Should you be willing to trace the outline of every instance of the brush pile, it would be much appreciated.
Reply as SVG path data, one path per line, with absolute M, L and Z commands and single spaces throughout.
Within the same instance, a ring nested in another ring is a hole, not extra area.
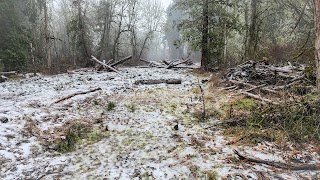
M 268 99 L 261 97 L 261 93 L 266 94 L 271 94 L 274 96 L 283 95 L 284 92 L 289 92 L 295 95 L 303 95 L 311 92 L 315 89 L 316 79 L 316 75 L 313 67 L 306 67 L 300 64 L 289 64 L 284 66 L 268 64 L 266 61 L 259 61 L 257 62 L 249 61 L 231 69 L 225 74 L 226 84 L 226 90 L 236 90 L 240 89 L 242 91 L 240 93 L 244 95 L 252 98 L 257 99 L 265 103 L 279 104 L 278 103 Z

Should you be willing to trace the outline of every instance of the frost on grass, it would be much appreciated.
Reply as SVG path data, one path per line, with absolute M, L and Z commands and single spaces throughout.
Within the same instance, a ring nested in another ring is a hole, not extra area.
M 101 179 L 105 178 L 114 179 L 137 179 L 141 178 L 170 179 L 220 178 L 240 171 L 254 179 L 258 177 L 256 171 L 270 171 L 267 167 L 256 165 L 249 169 L 241 165 L 234 156 L 232 151 L 234 147 L 226 146 L 228 142 L 218 130 L 204 130 L 205 125 L 217 121 L 212 115 L 207 122 L 201 122 L 193 115 L 201 109 L 201 100 L 197 88 L 197 78 L 185 71 L 176 71 L 161 69 L 132 69 L 122 69 L 123 75 L 108 72 L 104 73 L 89 72 L 81 74 L 64 74 L 53 76 L 44 76 L 21 80 L 8 82 L 0 84 L 0 116 L 8 118 L 8 123 L 0 123 L 0 179 L 36 179 L 44 177 L 50 179 Z M 160 79 L 178 78 L 183 80 L 181 85 L 160 84 L 156 85 L 134 85 L 136 80 Z M 262 150 L 258 153 L 245 147 L 239 148 L 258 157 L 282 160 L 281 155 L 274 152 L 272 157 L 268 151 Z M 62 97 L 81 91 L 85 91 L 99 87 L 102 91 L 76 96 L 51 106 L 51 103 Z M 209 108 L 217 107 L 216 101 L 224 101 L 221 95 L 205 95 Z M 271 174 L 279 174 L 284 178 L 298 178 L 301 174 L 307 176 L 312 172 L 291 173 L 281 172 L 271 172 Z M 180 124 L 177 132 L 173 127 L 176 123 Z

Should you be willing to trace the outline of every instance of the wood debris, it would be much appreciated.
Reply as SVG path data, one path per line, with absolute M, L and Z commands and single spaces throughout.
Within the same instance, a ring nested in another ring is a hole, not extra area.
M 263 61 L 253 62 L 255 61 L 248 61 L 234 68 L 230 69 L 224 76 L 225 80 L 226 90 L 240 90 L 240 94 L 242 94 L 248 97 L 256 99 L 263 103 L 277 104 L 279 103 L 262 96 L 266 94 L 280 95 L 294 87 L 300 88 L 298 95 L 302 95 L 311 92 L 315 85 L 315 73 L 312 71 L 307 71 L 305 66 L 298 64 L 294 66 L 292 64 L 286 65 L 273 65 Z
M 94 89 L 87 91 L 74 93 L 70 95 L 63 97 L 51 103 L 50 106 L 54 104 L 56 104 L 71 98 L 76 96 L 90 93 L 102 90 L 101 88 L 97 88 L 95 89 Z
M 181 84 L 182 82 L 182 80 L 180 79 L 150 79 L 148 80 L 138 80 L 134 82 L 134 84 L 139 85 L 147 85 L 162 84 L 162 83 L 169 84 Z
M 263 164 L 268 165 L 273 167 L 287 170 L 298 171 L 304 170 L 319 171 L 320 169 L 320 165 L 318 164 L 298 164 L 300 165 L 294 164 L 290 164 L 278 162 L 271 161 L 254 158 L 247 157 L 241 154 L 236 150 L 234 150 L 234 152 L 240 160 L 249 162 L 254 163 Z

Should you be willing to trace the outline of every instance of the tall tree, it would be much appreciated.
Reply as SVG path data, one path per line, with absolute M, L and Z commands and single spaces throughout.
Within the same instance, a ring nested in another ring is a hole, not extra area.
M 248 53 L 250 59 L 255 59 L 255 56 L 257 43 L 256 38 L 257 40 L 257 32 L 256 34 L 257 28 L 256 24 L 257 22 L 257 6 L 258 0 L 251 0 L 251 11 L 250 22 L 249 31 L 248 48 L 249 48 Z
M 46 45 L 45 46 L 46 55 L 47 63 L 48 68 L 51 68 L 52 64 L 52 57 L 51 53 L 52 49 L 51 44 L 51 40 L 49 26 L 49 18 L 48 5 L 47 0 L 43 0 L 44 17 L 44 20 L 45 42 Z
M 209 62 L 209 53 L 208 49 L 209 27 L 209 0 L 203 0 L 202 14 L 203 18 L 202 27 L 202 46 L 201 44 L 202 50 L 201 67 L 204 70 L 208 70 Z
M 25 19 L 24 11 L 25 9 L 24 2 L 17 0 L 2 0 L 0 3 L 0 48 L 0 67 L 3 66 L 4 70 L 8 71 L 11 70 L 22 70 L 26 69 L 27 61 L 29 57 L 30 53 L 29 48 L 29 38 L 30 32 L 27 25 L 27 19 Z
M 315 29 L 316 33 L 315 48 L 315 52 L 316 58 L 315 56 L 317 68 L 317 89 L 320 94 L 320 0 L 314 0 L 314 15 Z

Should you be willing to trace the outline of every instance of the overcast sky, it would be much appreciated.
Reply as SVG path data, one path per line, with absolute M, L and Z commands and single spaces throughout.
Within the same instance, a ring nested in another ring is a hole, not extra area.
M 161 0 L 165 8 L 169 7 L 167 6 L 173 1 L 171 0 Z

